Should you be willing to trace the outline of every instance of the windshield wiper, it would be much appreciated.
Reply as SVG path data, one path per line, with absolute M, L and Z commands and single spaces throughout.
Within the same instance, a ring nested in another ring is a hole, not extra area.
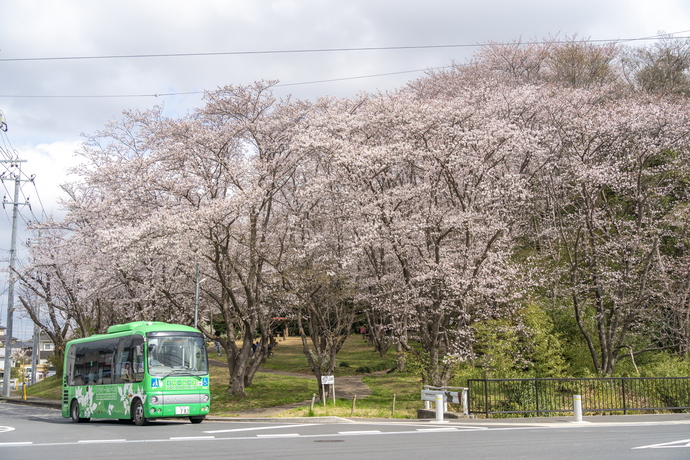
M 160 379 L 163 380 L 168 377 L 175 375 L 190 375 L 191 370 L 187 369 L 171 369 L 170 373 L 169 373 Z

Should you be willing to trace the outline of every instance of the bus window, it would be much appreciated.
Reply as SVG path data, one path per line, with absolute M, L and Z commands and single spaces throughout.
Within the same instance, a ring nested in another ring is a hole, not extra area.
M 153 375 L 168 375 L 172 373 L 179 374 L 187 373 L 193 375 L 199 375 L 208 373 L 208 368 L 203 338 L 199 337 L 179 336 L 167 335 L 169 336 L 157 336 L 153 335 L 148 337 L 148 360 L 149 372 Z
M 117 361 L 115 366 L 114 381 L 116 383 L 127 383 L 133 381 L 133 376 L 131 352 L 131 347 L 132 337 L 123 337 L 119 339 L 117 354 Z
M 132 342 L 132 351 L 133 361 L 132 359 L 134 382 L 141 382 L 144 378 L 144 356 L 143 352 L 144 346 L 144 338 L 140 336 L 134 336 Z
M 119 339 L 108 339 L 102 341 L 99 343 L 98 358 L 98 377 L 97 382 L 100 384 L 110 384 L 114 383 L 113 376 L 113 363 L 116 351 L 118 347 Z

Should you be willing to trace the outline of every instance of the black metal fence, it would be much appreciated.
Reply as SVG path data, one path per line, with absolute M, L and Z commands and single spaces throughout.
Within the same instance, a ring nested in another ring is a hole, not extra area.
M 487 418 L 493 414 L 515 414 L 552 415 L 565 412 L 573 412 L 573 395 L 581 395 L 582 403 L 582 412 L 621 413 L 626 414 L 631 411 L 681 411 L 690 409 L 690 377 L 673 377 L 669 378 L 570 378 L 548 379 L 468 379 L 469 396 L 469 413 L 484 414 Z

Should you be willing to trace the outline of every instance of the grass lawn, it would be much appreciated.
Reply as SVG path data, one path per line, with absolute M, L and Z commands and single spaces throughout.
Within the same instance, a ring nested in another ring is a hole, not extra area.
M 421 382 L 420 377 L 407 374 L 396 374 L 373 375 L 364 377 L 362 381 L 372 389 L 373 394 L 363 399 L 357 399 L 353 406 L 353 400 L 337 399 L 334 405 L 333 401 L 327 401 L 325 405 L 316 403 L 313 410 L 308 406 L 290 410 L 277 415 L 283 417 L 331 416 L 344 417 L 379 418 L 417 418 L 417 409 L 424 408 L 420 398 Z
M 32 396 L 37 398 L 61 400 L 62 398 L 62 384 L 61 377 L 57 375 L 49 377 L 38 382 L 34 385 L 27 387 L 27 396 Z
M 338 355 L 338 363 L 334 376 L 362 375 L 364 383 L 372 389 L 373 394 L 365 398 L 356 401 L 354 413 L 352 409 L 352 400 L 336 399 L 335 406 L 333 401 L 327 401 L 325 406 L 317 403 L 313 410 L 308 406 L 283 412 L 278 416 L 331 416 L 377 418 L 394 416 L 401 418 L 416 418 L 417 410 L 423 407 L 420 397 L 421 381 L 420 376 L 403 373 L 365 375 L 373 372 L 391 369 L 396 365 L 396 359 L 392 352 L 382 359 L 360 335 L 354 334 L 348 339 Z M 310 400 L 313 393 L 318 391 L 315 380 L 302 351 L 302 345 L 299 337 L 292 337 L 279 342 L 274 351 L 274 356 L 264 362 L 264 368 L 287 372 L 304 374 L 305 378 L 290 383 L 298 386 L 291 389 L 277 387 L 292 378 L 263 373 L 257 373 L 254 379 L 254 385 L 246 389 L 248 396 L 244 399 L 225 395 L 224 391 L 227 387 L 227 370 L 224 369 L 223 382 L 220 395 L 212 387 L 212 413 L 242 410 L 242 404 L 247 408 L 270 407 Z M 216 406 L 219 398 L 225 398 L 232 408 L 227 409 Z M 271 394 L 276 391 L 286 394 L 280 403 L 278 397 Z M 395 409 L 393 413 L 393 400 L 395 396 Z M 218 359 L 213 352 L 212 359 Z M 257 399 L 254 405 L 250 401 Z M 219 385 L 218 379 L 212 376 Z
M 318 391 L 315 378 L 286 376 L 259 372 L 255 375 L 252 386 L 245 389 L 247 394 L 244 398 L 226 393 L 229 383 L 229 374 L 227 368 L 211 366 L 211 414 L 216 415 L 220 413 L 234 412 L 267 407 L 271 407 L 311 400 L 313 394 Z

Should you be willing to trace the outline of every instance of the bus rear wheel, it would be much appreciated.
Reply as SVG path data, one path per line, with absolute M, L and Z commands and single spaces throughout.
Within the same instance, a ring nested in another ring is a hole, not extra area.
M 144 408 L 140 399 L 136 399 L 132 405 L 132 419 L 136 426 L 143 426 L 148 424 L 148 420 L 144 417 Z
M 191 416 L 193 417 L 189 417 L 190 422 L 194 424 L 197 424 L 203 422 L 205 418 L 205 416 Z
M 87 422 L 91 419 L 90 418 L 86 418 L 80 417 L 80 411 L 79 404 L 77 400 L 73 400 L 70 407 L 70 417 L 72 422 L 75 423 L 83 423 Z

